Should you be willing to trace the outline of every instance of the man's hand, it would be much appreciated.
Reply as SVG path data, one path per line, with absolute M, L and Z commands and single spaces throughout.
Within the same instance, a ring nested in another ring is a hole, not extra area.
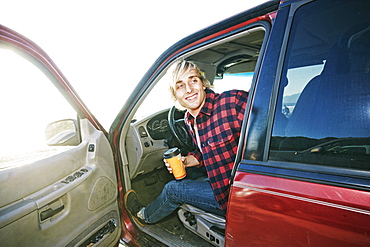
M 199 165 L 199 161 L 192 155 L 188 155 L 186 156 L 182 156 L 181 158 L 183 163 L 185 167 L 186 169 L 186 167 L 190 167 Z M 169 164 L 169 162 L 168 164 L 164 158 L 164 162 L 166 167 L 170 174 L 171 172 L 172 174 L 172 169 Z
M 187 156 L 182 157 L 182 160 L 185 167 L 191 167 L 199 165 L 199 161 L 197 160 L 195 156 L 191 155 L 187 155 Z

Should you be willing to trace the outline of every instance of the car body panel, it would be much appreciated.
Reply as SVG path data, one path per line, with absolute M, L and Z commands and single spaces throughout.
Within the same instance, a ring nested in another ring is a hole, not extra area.
M 237 246 L 232 243 L 246 242 L 248 246 L 264 245 L 269 246 L 294 245 L 315 246 L 319 245 L 332 246 L 365 246 L 369 244 L 369 238 L 366 233 L 370 230 L 369 220 L 370 216 L 370 199 L 367 191 L 354 190 L 347 188 L 338 188 L 328 185 L 324 185 L 315 183 L 250 173 L 238 172 L 233 185 L 232 200 L 229 207 L 227 240 L 228 246 Z M 240 222 L 246 223 L 246 227 L 240 227 Z

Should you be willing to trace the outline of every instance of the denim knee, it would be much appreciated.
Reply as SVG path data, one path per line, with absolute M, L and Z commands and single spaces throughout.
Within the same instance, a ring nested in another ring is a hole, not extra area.
M 165 185 L 163 190 L 167 193 L 168 190 L 168 192 L 177 191 L 179 187 L 179 185 L 181 182 L 182 181 L 173 180 L 169 182 Z
M 173 180 L 169 182 L 164 186 L 162 193 L 163 192 L 166 196 L 167 198 L 174 202 L 178 202 L 179 200 L 178 196 L 182 191 L 182 185 L 181 181 Z

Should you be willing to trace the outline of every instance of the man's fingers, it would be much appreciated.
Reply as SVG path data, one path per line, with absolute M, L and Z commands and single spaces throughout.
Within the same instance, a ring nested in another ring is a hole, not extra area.
M 171 172 L 172 174 L 172 169 L 169 164 L 169 162 L 168 164 L 164 158 L 164 162 L 166 167 L 170 174 Z

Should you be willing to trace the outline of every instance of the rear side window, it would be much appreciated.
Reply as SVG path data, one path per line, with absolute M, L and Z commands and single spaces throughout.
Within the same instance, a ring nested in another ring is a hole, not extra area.
M 305 163 L 365 170 L 370 170 L 370 14 L 370 1 L 333 1 L 329 0 L 315 2 L 303 6 L 296 11 L 289 39 L 279 91 L 278 102 L 275 114 L 269 160 Z

